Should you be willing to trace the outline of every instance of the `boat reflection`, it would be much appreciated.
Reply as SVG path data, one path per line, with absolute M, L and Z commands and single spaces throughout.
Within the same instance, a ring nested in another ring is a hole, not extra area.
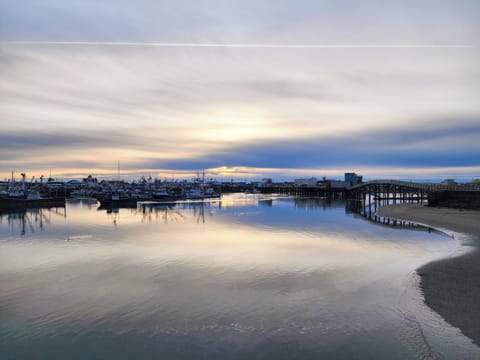
M 51 224 L 53 216 L 58 216 L 66 218 L 66 207 L 52 207 L 48 208 L 32 208 L 14 212 L 0 213 L 0 223 L 6 222 L 11 233 L 20 233 L 22 236 L 28 233 L 34 233 L 43 230 L 45 226 Z
M 120 212 L 125 212 L 131 215 L 141 217 L 141 223 L 146 223 L 156 221 L 162 221 L 163 223 L 184 221 L 188 220 L 188 214 L 191 213 L 197 223 L 205 224 L 207 217 L 213 217 L 216 210 L 226 210 L 236 208 L 255 207 L 259 206 L 269 208 L 280 206 L 292 206 L 299 210 L 308 211 L 308 212 L 321 210 L 325 211 L 330 208 L 339 209 L 347 208 L 344 200 L 336 200 L 321 198 L 281 196 L 275 195 L 240 194 L 230 194 L 219 199 L 209 199 L 193 201 L 189 200 L 185 201 L 159 202 L 139 202 L 134 206 L 119 206 L 113 207 L 99 206 L 96 210 L 105 212 L 108 216 L 113 217 L 113 223 L 117 226 L 120 216 Z
M 144 224 L 154 222 L 169 223 L 192 222 L 199 224 L 205 224 L 208 220 L 216 215 L 220 216 L 220 210 L 224 217 L 236 208 L 258 207 L 269 208 L 293 207 L 298 210 L 309 212 L 324 212 L 330 209 L 344 210 L 346 214 L 365 219 L 371 222 L 384 226 L 432 232 L 431 228 L 411 222 L 381 217 L 376 215 L 376 210 L 379 204 L 350 201 L 308 197 L 290 197 L 271 195 L 267 196 L 254 194 L 231 194 L 218 199 L 191 201 L 165 202 L 140 202 L 135 206 L 111 208 L 98 207 L 98 211 L 104 211 L 116 227 L 119 223 L 121 215 L 130 218 L 140 218 L 140 223 Z M 242 216 L 242 221 L 253 223 L 260 223 L 267 220 L 254 216 L 247 218 Z M 274 216 L 282 217 L 282 211 L 276 211 Z
M 197 202 L 182 202 L 176 203 L 154 204 L 147 204 L 149 203 L 142 204 L 137 208 L 137 212 L 140 212 L 142 218 L 142 222 L 148 222 L 161 220 L 165 223 L 172 222 L 178 222 L 186 220 L 188 212 L 192 213 L 194 218 L 197 223 L 205 224 L 206 214 L 211 217 L 213 216 L 213 208 L 221 208 L 221 202 L 209 201 L 199 201 Z
M 67 200 L 67 204 L 78 204 L 82 206 L 86 207 L 89 209 L 93 209 L 97 208 L 98 204 L 98 201 L 94 198 L 84 197 L 82 198 L 71 198 Z

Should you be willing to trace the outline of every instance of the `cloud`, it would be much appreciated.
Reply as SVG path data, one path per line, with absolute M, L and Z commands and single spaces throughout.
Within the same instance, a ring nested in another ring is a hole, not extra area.
M 179 170 L 213 168 L 225 166 L 240 166 L 244 167 L 298 169 L 326 167 L 392 166 L 405 167 L 437 167 L 454 165 L 458 166 L 479 166 L 480 146 L 476 141 L 480 136 L 480 122 L 476 119 L 463 119 L 439 126 L 433 121 L 427 122 L 428 126 L 405 129 L 400 127 L 365 131 L 326 137 L 312 137 L 296 139 L 283 139 L 279 141 L 264 141 L 235 145 L 196 157 L 171 161 L 167 159 L 140 162 L 139 165 L 146 168 L 166 168 Z
M 480 6 L 476 0 L 441 0 L 389 2 L 373 0 L 366 3 L 353 0 L 302 1 L 248 0 L 191 0 L 161 1 L 139 0 L 134 3 L 124 0 L 89 1 L 71 0 L 67 4 L 61 0 L 45 0 L 40 3 L 34 0 L 4 0 L 0 5 L 0 38 L 12 40 L 24 39 L 49 40 L 117 41 L 203 41 L 238 42 L 238 40 L 260 42 L 305 42 L 336 43 L 378 42 L 413 42 L 434 43 L 453 40 L 474 39 L 474 31 L 478 29 L 477 15 Z
M 246 174 L 284 170 L 353 167 L 464 167 L 475 166 L 478 155 L 478 136 L 479 52 L 477 47 L 465 49 L 403 48 L 213 48 L 189 47 L 101 46 L 102 42 L 150 42 L 236 44 L 385 44 L 472 44 L 479 27 L 474 15 L 479 6 L 476 1 L 410 1 L 399 3 L 375 1 L 360 5 L 357 1 L 223 1 L 140 1 L 134 5 L 127 1 L 72 1 L 67 5 L 57 0 L 16 2 L 8 0 L 0 4 L 0 41 L 30 40 L 94 42 L 75 46 L 55 44 L 38 46 L 0 43 L 0 173 L 15 168 L 42 168 L 54 163 L 66 171 L 105 169 L 119 160 L 132 170 L 178 171 L 185 174 L 197 169 L 230 167 Z
M 0 162 L 0 168 L 6 172 L 22 164 L 30 169 L 44 170 L 54 165 L 60 172 L 69 173 L 65 169 L 73 169 L 77 175 L 83 172 L 109 173 L 119 159 L 125 171 L 136 173 L 145 172 L 190 174 L 201 169 L 208 169 L 211 174 L 219 176 L 252 177 L 274 175 L 283 177 L 288 173 L 316 171 L 320 169 L 336 169 L 340 170 L 379 167 L 390 168 L 426 168 L 471 167 L 480 166 L 480 144 L 476 141 L 480 136 L 480 122 L 475 118 L 466 118 L 453 121 L 441 120 L 441 127 L 434 120 L 417 121 L 428 125 L 414 128 L 385 128 L 332 136 L 292 138 L 216 145 L 212 150 L 207 144 L 197 143 L 179 152 L 175 138 L 157 144 L 154 136 L 138 129 L 138 135 L 127 131 L 85 131 L 76 133 L 54 132 L 30 132 L 0 134 L 0 152 L 5 156 Z

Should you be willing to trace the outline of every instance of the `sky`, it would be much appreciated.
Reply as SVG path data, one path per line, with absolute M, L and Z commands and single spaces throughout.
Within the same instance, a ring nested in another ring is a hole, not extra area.
M 133 178 L 142 175 L 173 178 L 191 177 L 204 170 L 209 178 L 248 180 L 269 177 L 280 181 L 309 176 L 341 178 L 345 171 L 355 171 L 370 179 L 437 180 L 450 177 L 464 182 L 480 176 L 480 20 L 480 1 L 472 0 L 381 1 L 377 0 L 171 0 L 167 1 L 87 0 L 0 0 L 0 179 L 10 177 L 11 171 L 48 176 L 51 168 L 53 177 L 116 176 L 119 161 L 122 176 Z

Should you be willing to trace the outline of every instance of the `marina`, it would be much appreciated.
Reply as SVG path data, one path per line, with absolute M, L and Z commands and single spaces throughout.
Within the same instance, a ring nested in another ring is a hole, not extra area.
M 173 202 L 191 200 L 217 199 L 224 193 L 240 192 L 254 194 L 279 194 L 293 196 L 316 197 L 337 200 L 347 200 L 370 206 L 378 200 L 383 204 L 402 202 L 420 203 L 426 201 L 433 206 L 441 206 L 476 209 L 480 208 L 480 184 L 477 180 L 470 183 L 444 185 L 440 183 L 419 183 L 394 180 L 378 180 L 362 181 L 362 177 L 352 173 L 345 173 L 344 180 L 325 179 L 318 181 L 314 178 L 308 179 L 298 179 L 293 182 L 276 183 L 269 179 L 247 182 L 229 182 L 207 181 L 199 176 L 192 180 L 179 180 L 173 181 L 148 178 L 143 177 L 135 181 L 105 180 L 99 181 L 90 175 L 82 180 L 55 181 L 51 177 L 47 182 L 37 181 L 33 176 L 30 182 L 25 181 L 26 175 L 22 172 L 22 181 L 16 181 L 13 172 L 11 179 L 0 183 L 0 209 L 6 210 L 34 207 L 60 206 L 68 198 L 92 198 L 98 200 L 103 208 L 114 207 L 133 207 L 142 202 Z

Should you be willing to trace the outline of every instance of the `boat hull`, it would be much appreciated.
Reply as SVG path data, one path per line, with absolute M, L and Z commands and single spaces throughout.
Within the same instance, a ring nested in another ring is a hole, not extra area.
M 0 198 L 0 210 L 19 210 L 29 208 L 35 208 L 58 207 L 65 207 L 65 198 L 54 198 L 32 199 L 28 199 L 30 200 L 25 199 L 5 198 Z
M 133 199 L 130 198 L 126 199 L 120 199 L 116 200 L 108 199 L 98 199 L 102 208 L 109 208 L 130 207 L 136 207 L 137 203 L 137 199 Z

